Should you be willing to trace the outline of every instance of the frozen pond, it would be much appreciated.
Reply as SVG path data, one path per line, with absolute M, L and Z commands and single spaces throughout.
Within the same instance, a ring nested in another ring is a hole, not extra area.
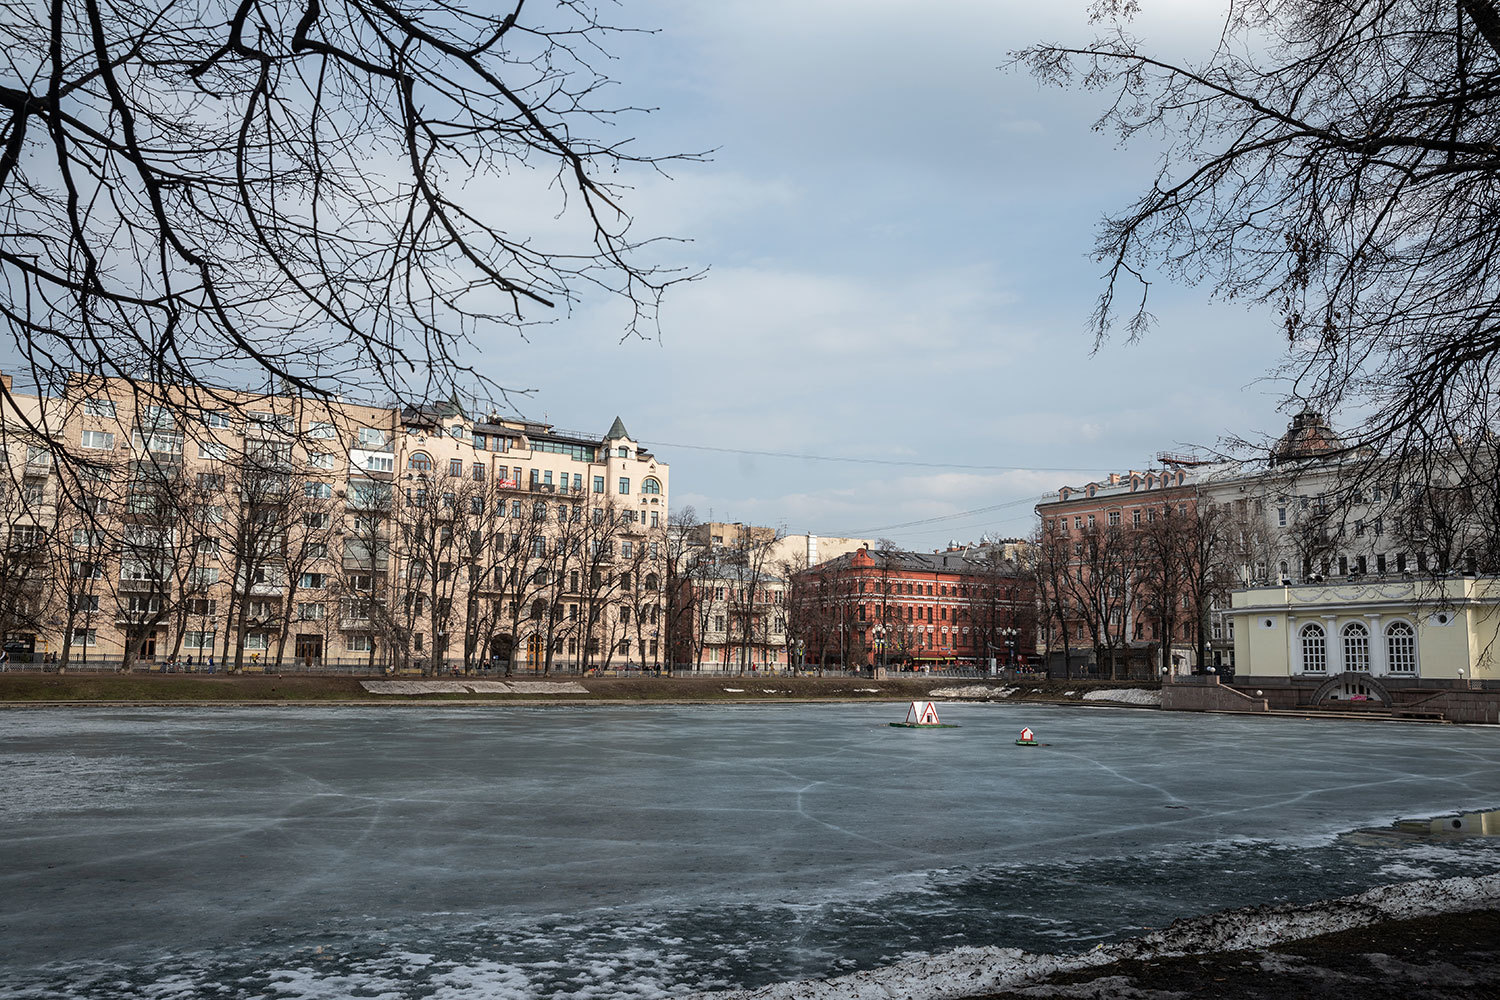
M 844 972 L 967 943 L 1068 951 L 1230 905 L 1324 897 L 1405 879 L 1500 871 L 1500 845 L 1491 840 L 1391 842 L 1336 839 L 1339 832 L 1407 817 L 1500 807 L 1500 730 L 993 705 L 945 705 L 943 719 L 963 728 L 925 732 L 888 728 L 905 706 L 766 706 L 738 707 L 358 709 L 41 710 L 0 713 L 0 997 L 405 998 L 648 997 Z M 1012 744 L 1024 724 L 1050 745 L 1026 750 Z

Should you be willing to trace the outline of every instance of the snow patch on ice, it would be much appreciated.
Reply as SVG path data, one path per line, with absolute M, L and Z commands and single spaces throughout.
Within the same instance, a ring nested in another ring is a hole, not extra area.
M 743 693 L 745 689 L 737 688 L 724 687 L 722 690 L 729 693 Z
M 1105 965 L 1122 960 L 1264 948 L 1281 943 L 1367 926 L 1384 919 L 1403 919 L 1491 907 L 1500 902 L 1500 875 L 1411 882 L 1381 887 L 1351 896 L 1304 905 L 1286 904 L 1251 907 L 1177 921 L 1164 930 L 1115 944 L 1102 946 L 1081 955 L 1032 954 L 1008 947 L 960 948 L 944 954 L 914 958 L 886 967 L 816 981 L 774 984 L 756 989 L 690 994 L 688 999 L 711 997 L 715 1000 L 887 1000 L 895 996 L 916 1000 L 943 1000 L 1016 989 L 1052 974 Z
M 1105 689 L 1086 692 L 1081 700 L 1092 701 L 1106 701 L 1129 704 L 1159 706 L 1162 700 L 1160 691 L 1140 689 Z

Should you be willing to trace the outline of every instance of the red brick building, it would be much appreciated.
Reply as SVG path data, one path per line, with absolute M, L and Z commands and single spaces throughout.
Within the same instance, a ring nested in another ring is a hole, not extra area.
M 795 579 L 793 600 L 802 642 L 801 659 L 808 666 L 913 666 L 955 664 L 1026 664 L 1035 652 L 1035 603 L 1032 577 L 1016 559 L 1018 543 L 1012 542 L 930 553 L 860 549 L 804 571 Z

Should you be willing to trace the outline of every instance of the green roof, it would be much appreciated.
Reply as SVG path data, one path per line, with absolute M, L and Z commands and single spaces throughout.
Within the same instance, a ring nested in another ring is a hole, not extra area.
M 606 434 L 604 440 L 627 439 L 632 439 L 626 430 L 620 417 L 616 416 L 609 430 Z

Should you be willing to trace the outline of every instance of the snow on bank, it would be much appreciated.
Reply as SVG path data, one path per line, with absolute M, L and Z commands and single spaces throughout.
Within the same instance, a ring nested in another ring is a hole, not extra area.
M 1140 689 L 1106 689 L 1086 692 L 1081 699 L 1087 701 L 1105 701 L 1129 704 L 1160 706 L 1162 699 L 1160 691 Z
M 929 698 L 1005 698 L 1020 689 L 1016 687 L 1006 687 L 996 688 L 982 685 L 939 688 L 928 691 Z
M 685 1000 L 889 1000 L 894 996 L 916 1000 L 946 1000 L 1023 987 L 1054 973 L 1096 967 L 1124 960 L 1258 948 L 1361 927 L 1380 921 L 1467 911 L 1500 905 L 1500 875 L 1411 882 L 1375 888 L 1361 894 L 1304 905 L 1287 904 L 1250 907 L 1176 921 L 1166 929 L 1076 955 L 1032 954 L 1013 948 L 962 948 L 940 955 L 917 958 L 883 968 L 815 981 L 776 984 L 751 990 L 690 994 Z

